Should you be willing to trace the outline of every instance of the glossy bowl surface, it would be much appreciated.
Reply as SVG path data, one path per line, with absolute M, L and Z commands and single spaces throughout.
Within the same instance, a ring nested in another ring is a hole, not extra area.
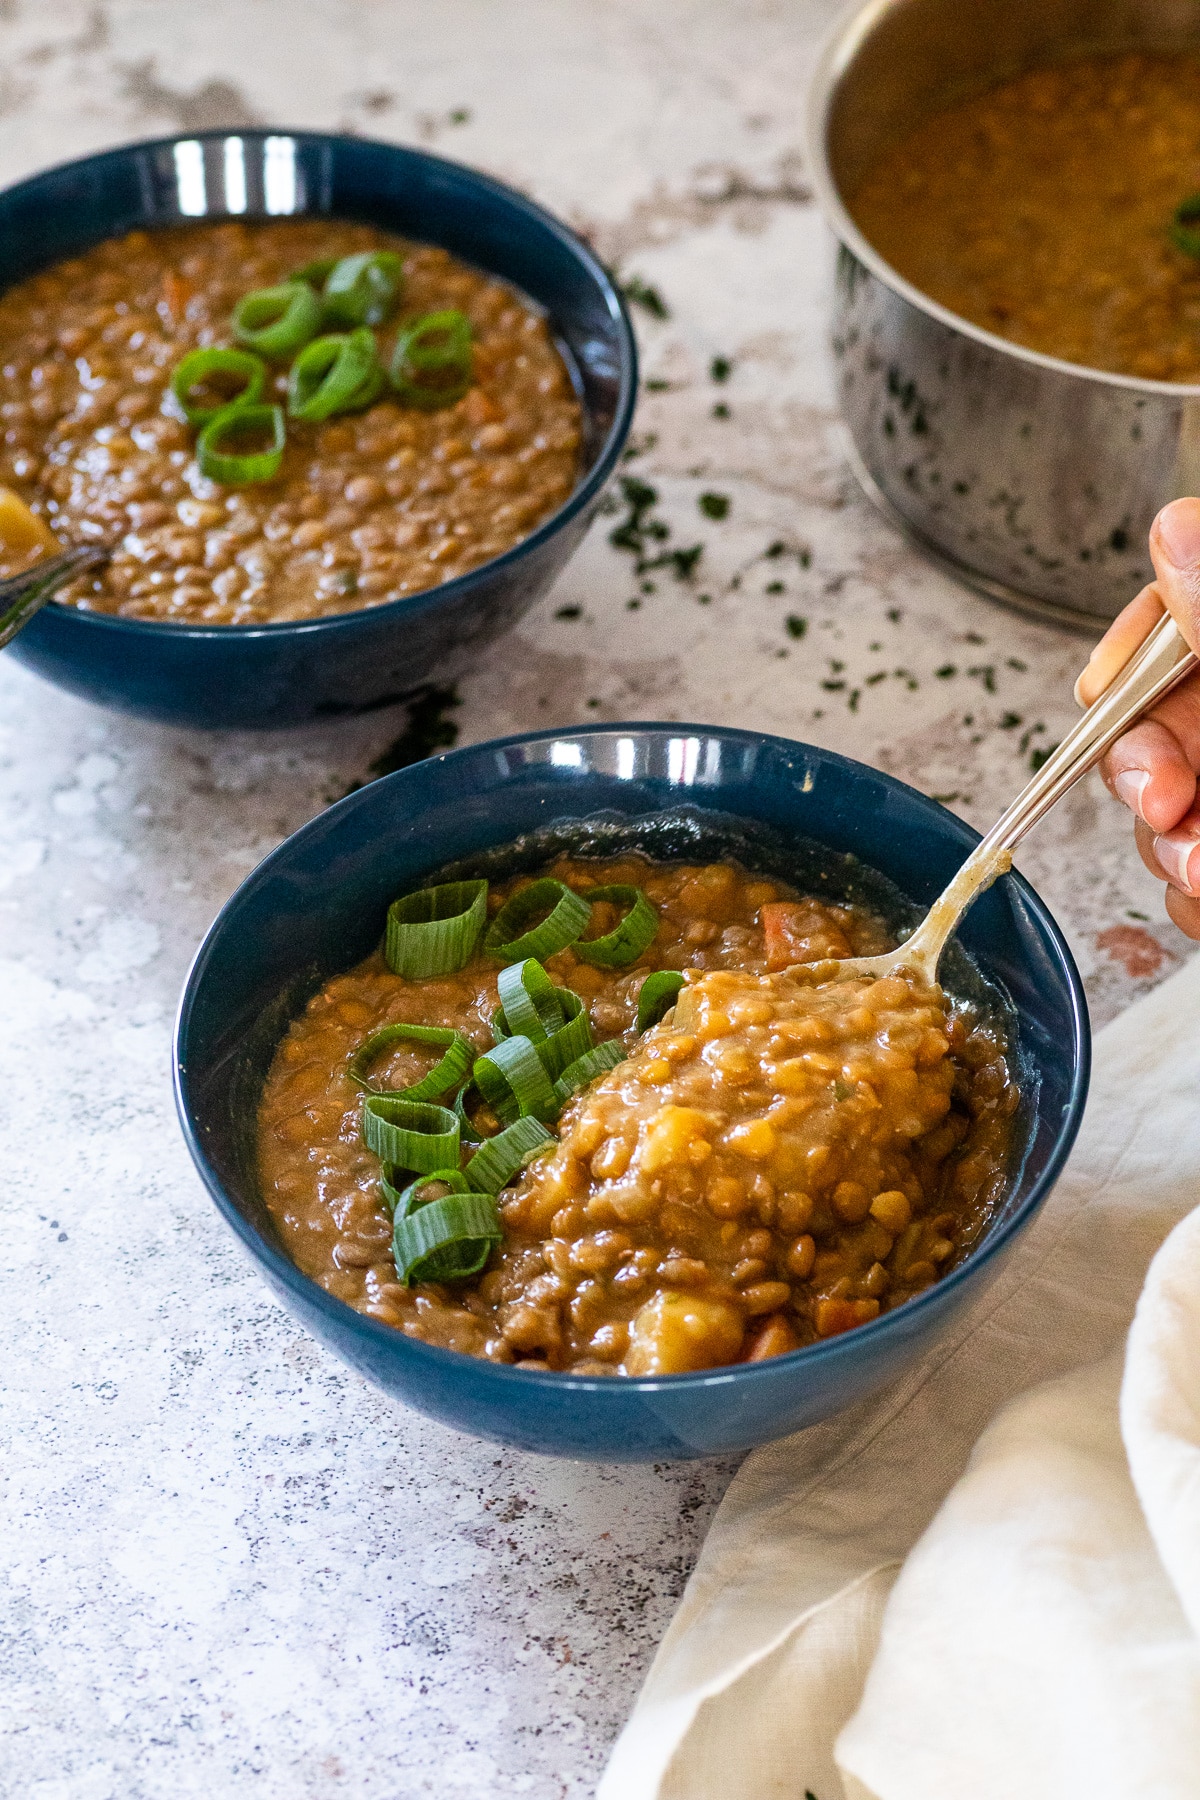
M 250 626 L 196 626 L 112 617 L 51 602 L 17 638 L 8 653 L 63 687 L 108 706 L 173 723 L 202 727 L 277 728 L 370 710 L 402 698 L 435 673 L 451 677 L 512 626 L 549 586 L 583 537 L 627 435 L 636 396 L 636 353 L 628 318 L 612 280 L 582 240 L 534 203 L 481 173 L 418 150 L 355 137 L 250 129 L 135 143 L 55 168 L 0 192 L 0 285 L 9 286 L 104 239 L 131 230 L 226 218 L 332 216 L 364 221 L 440 246 L 516 286 L 545 310 L 576 385 L 585 420 L 580 479 L 565 504 L 514 549 L 441 586 L 377 607 L 311 621 Z
M 1173 0 L 870 0 L 854 5 L 832 32 L 816 69 L 809 102 L 809 161 L 823 209 L 839 241 L 832 336 L 840 401 L 850 438 L 850 463 L 869 496 L 895 524 L 954 575 L 1018 610 L 1097 635 L 1153 574 L 1146 543 L 1156 510 L 1175 496 L 1200 492 L 1200 387 L 1097 371 L 1030 350 L 957 316 L 907 281 L 883 259 L 856 224 L 851 203 L 859 182 L 877 158 L 935 111 L 1035 67 L 1083 53 L 1131 49 L 1200 50 L 1200 8 Z
M 577 842 L 577 821 L 594 821 L 595 840 L 638 842 L 662 854 L 665 813 L 676 845 L 696 856 L 733 828 L 748 862 L 784 852 L 820 872 L 835 862 L 853 875 L 847 852 L 880 870 L 921 909 L 936 896 L 978 837 L 945 809 L 895 780 L 830 752 L 783 739 L 703 726 L 637 724 L 535 734 L 477 745 L 412 765 L 337 803 L 287 840 L 248 878 L 219 915 L 197 955 L 181 1001 L 176 1040 L 176 1101 L 189 1148 L 216 1204 L 284 1305 L 339 1356 L 399 1400 L 465 1431 L 542 1452 L 605 1460 L 660 1460 L 741 1450 L 821 1420 L 896 1377 L 985 1286 L 1047 1195 L 1072 1144 L 1081 1116 L 1090 1068 L 1087 1011 L 1074 961 L 1056 925 L 1026 881 L 1010 874 L 982 898 L 969 914 L 961 937 L 985 978 L 1004 989 L 1014 1009 L 1026 1148 L 997 1222 L 977 1250 L 935 1288 L 853 1333 L 764 1362 L 658 1379 L 593 1379 L 522 1371 L 425 1345 L 351 1309 L 296 1270 L 276 1239 L 254 1173 L 255 1113 L 266 1070 L 288 1023 L 326 978 L 355 964 L 375 947 L 389 901 L 442 866 L 536 834 L 526 862 L 540 860 L 557 833 Z

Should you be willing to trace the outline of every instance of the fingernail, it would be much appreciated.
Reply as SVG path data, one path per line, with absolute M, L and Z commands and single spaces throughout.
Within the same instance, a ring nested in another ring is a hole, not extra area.
M 1172 884 L 1188 895 L 1196 895 L 1198 888 L 1195 882 L 1189 878 L 1189 867 L 1200 844 L 1197 828 L 1193 826 L 1182 832 L 1165 834 L 1156 838 L 1154 842 L 1154 854 Z
M 1178 568 L 1189 568 L 1200 562 L 1200 501 L 1193 498 L 1183 498 L 1170 503 L 1161 510 L 1157 517 L 1156 524 L 1159 540 L 1170 561 Z
M 1085 701 L 1081 691 L 1082 684 L 1087 670 L 1085 669 L 1078 678 L 1074 686 L 1073 693 L 1076 704 L 1081 707 L 1085 706 Z
M 1117 774 L 1113 780 L 1113 787 L 1117 798 L 1139 817 L 1143 817 L 1141 810 L 1141 799 L 1150 778 L 1147 771 L 1132 769 Z

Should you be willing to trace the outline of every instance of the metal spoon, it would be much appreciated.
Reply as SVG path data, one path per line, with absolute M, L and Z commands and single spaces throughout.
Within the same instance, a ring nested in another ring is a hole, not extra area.
M 804 971 L 823 981 L 886 976 L 906 969 L 933 986 L 942 951 L 970 904 L 1011 865 L 1011 851 L 1035 823 L 1104 755 L 1114 742 L 1160 699 L 1175 687 L 1199 662 L 1169 614 L 1163 618 L 1097 701 L 1087 710 L 965 862 L 910 938 L 888 954 L 809 965 Z
M 110 548 L 99 545 L 85 545 L 68 549 L 60 554 L 35 564 L 24 572 L 0 581 L 0 649 L 4 648 L 43 606 L 81 570 L 108 560 L 111 554 Z

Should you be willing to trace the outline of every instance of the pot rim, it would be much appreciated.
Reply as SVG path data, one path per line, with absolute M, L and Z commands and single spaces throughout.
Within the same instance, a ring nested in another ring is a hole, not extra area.
M 1200 397 L 1200 385 L 1148 379 L 1107 371 L 1049 356 L 992 333 L 948 309 L 899 274 L 870 243 L 852 217 L 842 197 L 827 154 L 828 126 L 833 96 L 860 50 L 883 18 L 907 2 L 901 0 L 854 0 L 837 18 L 823 42 L 809 87 L 806 111 L 806 145 L 809 173 L 825 218 L 839 240 L 884 286 L 932 319 L 992 351 L 1052 375 L 1081 380 L 1142 395 L 1173 398 L 1181 402 Z

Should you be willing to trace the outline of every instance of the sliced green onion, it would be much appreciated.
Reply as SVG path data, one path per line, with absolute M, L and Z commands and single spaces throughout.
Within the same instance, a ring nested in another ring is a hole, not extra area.
M 653 941 L 658 931 L 659 915 L 641 889 L 631 885 L 617 884 L 588 890 L 589 903 L 608 902 L 627 909 L 624 915 L 610 932 L 590 940 L 579 940 L 574 947 L 575 955 L 595 965 L 617 967 L 632 963 Z
M 385 1209 L 390 1216 L 394 1217 L 396 1208 L 401 1198 L 401 1192 L 392 1177 L 403 1178 L 403 1173 L 388 1165 L 380 1171 L 379 1185 Z
M 485 1141 L 480 1149 L 469 1161 L 464 1172 L 467 1184 L 477 1191 L 496 1194 L 522 1169 L 548 1146 L 556 1143 L 558 1139 L 533 1117 L 522 1117 L 495 1136 Z
M 448 1108 L 428 1102 L 393 1096 L 371 1094 L 365 1099 L 362 1116 L 363 1140 L 385 1165 L 422 1173 L 457 1165 L 459 1158 L 460 1131 L 458 1118 Z
M 677 996 L 684 983 L 683 975 L 679 971 L 661 970 L 649 975 L 639 991 L 636 1028 L 641 1033 L 658 1023 L 675 1002 Z
M 467 1083 L 460 1090 L 453 1101 L 453 1111 L 459 1123 L 461 1143 L 476 1145 L 484 1141 L 484 1135 L 474 1123 L 470 1116 L 467 1105 L 467 1096 L 473 1091 L 478 1095 L 478 1090 L 473 1083 Z
M 405 895 L 393 902 L 388 912 L 384 955 L 393 972 L 412 980 L 456 971 L 470 959 L 486 920 L 488 884 L 484 879 L 443 884 Z
M 1175 246 L 1185 254 L 1200 259 L 1200 193 L 1195 193 L 1182 200 L 1174 211 L 1169 228 L 1169 235 Z
M 626 1059 L 627 1053 L 618 1039 L 611 1039 L 593 1047 L 569 1065 L 554 1084 L 554 1090 L 560 1105 L 564 1105 L 578 1091 Z
M 247 350 L 214 347 L 194 350 L 183 357 L 171 373 L 170 388 L 190 424 L 203 425 L 231 406 L 252 405 L 262 397 L 266 378 L 266 366 L 260 357 Z M 192 390 L 217 376 L 233 376 L 243 384 L 238 391 L 212 405 L 195 401 L 191 396 Z
M 538 960 L 530 958 L 503 968 L 498 977 L 498 991 L 505 1027 L 504 1035 L 523 1034 L 536 1043 L 542 1042 L 562 1025 L 564 1018 L 561 989 L 554 984 Z
M 461 1084 L 469 1074 L 476 1055 L 475 1047 L 466 1036 L 454 1029 L 397 1023 L 381 1029 L 362 1044 L 349 1061 L 347 1072 L 351 1080 L 371 1093 L 401 1094 L 408 1100 L 434 1099 L 448 1090 Z M 401 1090 L 386 1090 L 371 1083 L 367 1075 L 368 1067 L 383 1050 L 407 1040 L 446 1048 L 446 1052 L 432 1068 L 416 1082 Z
M 529 1116 L 545 1120 L 555 1117 L 557 1107 L 550 1079 L 535 1046 L 525 1036 L 511 1036 L 497 1044 L 474 1063 L 473 1079 L 484 1099 L 505 1125 L 520 1117 Z
M 325 279 L 321 295 L 322 315 L 327 322 L 349 328 L 380 325 L 390 315 L 398 301 L 402 284 L 403 263 L 399 254 L 388 251 L 368 251 L 349 255 L 337 260 Z
M 564 1023 L 541 1043 L 534 1047 L 552 1083 L 575 1060 L 593 1045 L 590 1015 L 580 997 L 572 991 L 564 989 L 560 991 L 565 1016 Z
M 443 1184 L 453 1193 L 463 1194 L 472 1191 L 464 1173 L 457 1168 L 447 1167 L 419 1175 L 396 1194 L 393 1216 L 398 1220 L 410 1217 L 419 1205 L 429 1203 L 420 1201 L 418 1197 L 422 1189 L 435 1182 Z
M 289 283 L 304 282 L 319 290 L 323 287 L 328 277 L 339 261 L 338 257 L 330 256 L 323 258 L 315 259 L 292 273 L 286 278 Z
M 450 1281 L 464 1279 L 483 1270 L 493 1246 L 504 1237 L 493 1195 L 469 1190 L 456 1171 L 434 1171 L 404 1191 L 396 1210 L 393 1238 L 393 1252 L 399 1279 L 406 1285 L 423 1281 Z M 451 1187 L 451 1193 L 422 1202 L 419 1190 L 435 1181 Z
M 197 463 L 203 475 L 225 486 L 243 486 L 272 480 L 279 471 L 286 439 L 283 411 L 278 405 L 257 404 L 249 405 L 237 402 L 217 413 L 203 428 L 196 443 Z M 239 440 L 259 438 L 269 432 L 271 441 L 266 448 L 238 451 L 232 447 Z
M 506 962 L 523 961 L 529 958 L 543 959 L 575 941 L 586 926 L 591 910 L 589 902 L 553 878 L 542 878 L 509 898 L 491 922 L 484 941 L 486 953 Z
M 312 288 L 304 282 L 294 281 L 250 293 L 239 301 L 232 315 L 234 334 L 241 343 L 269 358 L 284 359 L 291 356 L 316 335 L 321 321 L 321 304 Z
M 473 379 L 471 322 L 461 311 L 450 309 L 426 315 L 398 336 L 391 366 L 392 383 L 407 404 L 427 410 L 433 410 L 455 404 L 467 391 Z
M 341 412 L 359 409 L 371 403 L 382 389 L 383 375 L 377 359 L 374 334 L 365 328 L 346 334 L 333 334 L 315 338 L 300 351 L 292 366 L 288 381 L 288 411 L 290 416 L 316 422 Z

